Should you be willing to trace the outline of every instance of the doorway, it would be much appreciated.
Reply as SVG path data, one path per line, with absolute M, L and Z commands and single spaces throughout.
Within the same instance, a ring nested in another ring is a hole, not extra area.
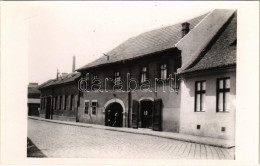
M 105 112 L 105 126 L 119 127 L 123 127 L 123 109 L 121 105 L 122 104 L 120 104 L 116 102 L 112 103 L 106 107 Z
M 51 101 L 51 97 L 47 97 L 46 110 L 46 117 L 44 118 L 49 119 L 51 119 L 52 115 L 52 112 L 51 107 L 52 109 Z
M 149 100 L 142 100 L 140 103 L 140 115 L 141 127 L 144 128 L 149 128 L 151 129 L 152 127 L 153 120 L 152 122 L 153 115 L 152 113 L 153 111 L 153 102 Z

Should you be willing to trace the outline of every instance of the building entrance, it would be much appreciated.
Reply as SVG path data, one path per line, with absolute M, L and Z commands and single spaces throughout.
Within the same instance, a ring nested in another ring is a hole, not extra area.
M 52 119 L 52 110 L 51 97 L 47 97 L 46 110 L 46 117 L 44 118 L 48 119 Z
M 148 100 L 144 100 L 140 102 L 140 110 L 141 116 L 140 114 L 141 127 L 144 128 L 152 128 L 152 119 L 153 115 L 152 114 L 153 106 L 153 102 Z
M 119 127 L 123 127 L 123 109 L 121 105 L 121 104 L 115 102 L 111 104 L 106 107 L 105 114 L 105 124 L 106 126 Z

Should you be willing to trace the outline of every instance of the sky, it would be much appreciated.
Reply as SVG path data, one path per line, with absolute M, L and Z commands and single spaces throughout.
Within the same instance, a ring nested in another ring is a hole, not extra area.
M 144 32 L 181 22 L 208 12 L 217 6 L 212 3 L 198 2 L 194 3 L 189 1 L 187 2 L 165 2 L 147 1 L 121 2 L 117 1 L 107 2 L 93 2 L 95 1 L 85 2 L 80 1 L 72 2 L 31 2 L 27 9 L 28 15 L 28 52 L 29 56 L 28 61 L 28 77 L 29 82 L 36 82 L 40 84 L 48 80 L 56 77 L 57 69 L 62 73 L 68 73 L 72 72 L 72 57 L 76 55 L 76 69 L 98 58 L 129 38 Z

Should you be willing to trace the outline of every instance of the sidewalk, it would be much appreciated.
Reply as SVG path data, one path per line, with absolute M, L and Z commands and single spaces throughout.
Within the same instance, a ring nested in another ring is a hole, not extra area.
M 203 137 L 190 135 L 178 133 L 165 132 L 161 131 L 154 131 L 146 129 L 138 128 L 140 129 L 126 128 L 119 128 L 106 126 L 91 124 L 76 122 L 53 120 L 45 119 L 37 117 L 33 117 L 29 116 L 28 118 L 36 120 L 44 121 L 61 124 L 78 126 L 85 127 L 90 127 L 98 129 L 108 130 L 121 132 L 125 132 L 139 134 L 155 136 L 165 138 L 183 141 L 195 143 L 208 145 L 220 147 L 229 148 L 236 146 L 233 140 L 217 139 L 218 138 Z

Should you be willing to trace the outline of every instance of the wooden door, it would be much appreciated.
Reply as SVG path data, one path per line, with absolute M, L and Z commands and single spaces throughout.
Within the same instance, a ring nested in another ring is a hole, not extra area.
M 160 99 L 158 99 L 154 101 L 153 116 L 153 130 L 157 131 L 161 131 L 162 129 L 162 100 Z
M 138 124 L 139 118 L 138 119 L 139 113 L 139 102 L 135 100 L 133 100 L 132 115 L 132 128 L 138 128 Z
M 51 98 L 49 97 L 47 97 L 46 110 L 46 119 L 50 119 L 51 117 Z

